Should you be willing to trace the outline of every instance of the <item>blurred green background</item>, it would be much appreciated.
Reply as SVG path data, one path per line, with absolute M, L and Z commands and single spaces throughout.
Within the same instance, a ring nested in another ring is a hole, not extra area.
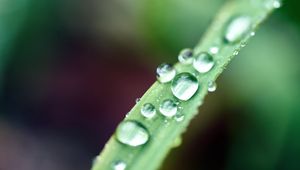
M 155 67 L 162 62 L 176 62 L 178 53 L 182 48 L 195 46 L 225 0 L 67 0 L 0 0 L 0 170 L 81 170 L 90 169 L 94 157 L 99 153 L 119 122 L 135 103 L 135 98 L 140 97 L 155 80 Z M 299 50 L 300 38 L 300 29 L 299 0 L 286 0 L 282 8 L 273 15 L 262 27 L 248 45 L 232 62 L 218 81 L 218 90 L 208 96 L 197 118 L 193 120 L 188 132 L 184 134 L 182 146 L 173 150 L 160 170 L 236 169 L 289 170 L 300 170 L 300 84 Z

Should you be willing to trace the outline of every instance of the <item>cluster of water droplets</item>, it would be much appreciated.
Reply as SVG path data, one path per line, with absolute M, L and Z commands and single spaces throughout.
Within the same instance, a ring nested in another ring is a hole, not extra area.
M 140 109 L 140 114 L 146 119 L 151 120 L 159 113 L 164 117 L 166 124 L 173 118 L 176 122 L 181 122 L 184 120 L 185 116 L 181 110 L 183 108 L 178 106 L 181 103 L 192 99 L 192 98 L 202 86 L 194 73 L 186 72 L 181 72 L 177 73 L 176 68 L 169 64 L 163 63 L 156 68 L 157 79 L 161 84 L 170 83 L 170 89 L 174 98 L 167 98 L 163 99 L 163 95 L 159 97 L 156 102 L 158 102 L 157 108 L 153 103 L 144 103 Z M 221 45 L 213 45 L 206 51 L 195 53 L 192 49 L 186 48 L 181 51 L 178 56 L 178 61 L 184 65 L 190 65 L 197 71 L 199 76 L 206 74 L 212 70 L 216 64 L 215 57 L 221 52 Z M 234 45 L 240 41 L 240 47 L 244 47 L 247 43 L 242 40 L 247 36 L 254 36 L 253 25 L 251 17 L 242 15 L 243 16 L 235 16 L 229 20 L 225 29 L 224 29 L 222 42 L 226 45 Z M 149 131 L 139 122 L 131 120 L 126 120 L 119 125 L 116 131 L 116 137 L 119 142 L 127 146 L 136 147 L 146 144 L 150 139 Z M 114 170 L 125 170 L 127 164 L 121 161 L 118 161 L 113 163 Z M 215 81 L 209 81 L 207 85 L 207 92 L 214 92 L 217 87 Z M 280 1 L 274 0 L 271 5 L 274 8 L 279 8 L 281 5 Z M 238 50 L 233 51 L 233 55 L 237 55 L 240 51 Z M 141 102 L 138 98 L 135 102 Z

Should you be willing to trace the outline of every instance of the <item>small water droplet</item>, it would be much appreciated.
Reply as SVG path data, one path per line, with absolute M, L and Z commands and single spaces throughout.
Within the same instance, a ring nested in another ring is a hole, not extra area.
M 202 52 L 198 54 L 197 54 L 195 58 L 193 63 L 193 67 L 199 72 L 201 73 L 205 73 L 211 70 L 213 67 L 215 63 L 213 57 L 209 54 L 206 52 Z
M 251 26 L 251 18 L 246 16 L 239 16 L 230 20 L 230 21 L 225 32 L 224 38 L 227 43 L 235 43 L 242 39 L 247 33 L 250 30 Z
M 239 51 L 238 50 L 234 50 L 233 55 L 235 55 L 235 56 L 239 54 Z
M 171 117 L 175 115 L 177 112 L 177 107 L 176 103 L 172 100 L 171 99 L 167 99 L 163 101 L 160 105 L 159 110 L 161 113 L 163 115 L 167 117 Z
M 273 5 L 274 8 L 280 8 L 282 4 L 281 3 L 279 0 L 274 0 Z
M 242 42 L 241 43 L 241 47 L 245 47 L 246 46 L 246 42 L 244 41 Z
M 158 66 L 156 71 L 157 75 L 157 79 L 162 83 L 166 83 L 171 81 L 175 76 L 176 74 L 176 70 L 169 64 L 164 64 L 166 63 L 162 64 Z
M 182 136 L 181 138 L 180 136 L 176 138 L 173 143 L 172 147 L 174 148 L 179 147 L 182 143 Z
M 180 113 L 175 115 L 175 120 L 178 122 L 180 122 L 184 120 L 184 114 Z
M 208 85 L 208 92 L 214 92 L 216 90 L 217 86 L 215 82 L 209 82 Z
M 181 100 L 186 101 L 190 99 L 196 92 L 199 86 L 198 81 L 196 77 L 189 73 L 185 72 L 186 73 L 181 73 L 175 76 L 175 77 L 172 82 L 171 86 L 171 90 L 174 96 Z
M 271 1 L 268 1 L 265 6 L 266 6 L 267 9 L 271 10 L 275 8 L 276 9 L 281 7 L 282 5 L 282 4 L 280 0 L 275 0 Z
M 151 118 L 155 116 L 156 112 L 155 106 L 154 105 L 150 103 L 147 103 L 143 105 L 141 109 L 141 114 L 145 117 L 150 119 Z
M 100 161 L 100 156 L 96 156 L 92 161 L 92 165 L 95 166 L 93 165 L 98 164 L 96 163 Z
M 117 140 L 124 144 L 135 147 L 138 146 L 145 144 L 149 139 L 149 134 L 145 127 L 143 126 L 139 123 L 135 121 L 122 121 L 118 126 L 116 132 L 116 136 Z
M 219 52 L 219 48 L 217 47 L 211 47 L 209 50 L 211 54 L 217 54 Z
M 141 99 L 140 98 L 136 98 L 135 102 L 138 103 Z
M 125 162 L 121 161 L 117 161 L 113 163 L 113 170 L 125 170 L 126 166 L 127 166 Z
M 193 50 L 188 48 L 187 49 L 183 49 L 179 54 L 178 59 L 180 63 L 185 64 L 191 64 L 193 61 Z
M 256 33 L 253 31 L 249 34 L 253 37 L 253 35 L 254 37 Z

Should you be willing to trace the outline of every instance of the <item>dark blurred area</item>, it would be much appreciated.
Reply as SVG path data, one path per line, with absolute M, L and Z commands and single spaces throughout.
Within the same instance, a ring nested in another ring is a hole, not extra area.
M 224 2 L 223 0 L 147 0 L 143 1 L 131 0 L 50 0 L 46 1 L 30 0 L 0 0 L 0 170 L 83 170 L 90 169 L 94 157 L 99 153 L 119 122 L 135 103 L 135 99 L 141 96 L 155 80 L 154 68 L 161 62 L 175 62 L 180 49 L 193 46 L 197 43 L 214 16 Z M 189 130 L 184 136 L 182 146 L 172 151 L 161 170 L 212 169 L 230 169 L 295 170 L 300 169 L 300 89 L 300 71 L 299 62 L 300 27 L 299 0 L 286 0 L 283 5 L 262 27 L 251 42 L 231 64 L 218 81 L 218 90 L 208 96 L 196 119 L 191 124 Z

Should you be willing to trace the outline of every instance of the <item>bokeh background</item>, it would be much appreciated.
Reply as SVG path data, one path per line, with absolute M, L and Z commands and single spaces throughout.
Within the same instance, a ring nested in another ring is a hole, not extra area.
M 119 122 L 134 104 L 136 99 L 155 81 L 155 69 L 158 64 L 164 62 L 176 62 L 178 52 L 184 47 L 192 47 L 197 43 L 214 16 L 224 2 L 222 0 L 45 0 L 0 0 L 0 170 L 89 170 L 94 157 L 99 153 Z M 184 134 L 182 146 L 173 150 L 160 170 L 240 169 L 249 170 L 295 170 L 300 169 L 300 62 L 299 54 L 300 30 L 299 0 L 286 0 L 282 8 L 273 15 L 262 27 L 248 45 L 233 61 L 218 81 L 218 90 L 208 96 L 197 118 L 193 120 L 188 132 Z

